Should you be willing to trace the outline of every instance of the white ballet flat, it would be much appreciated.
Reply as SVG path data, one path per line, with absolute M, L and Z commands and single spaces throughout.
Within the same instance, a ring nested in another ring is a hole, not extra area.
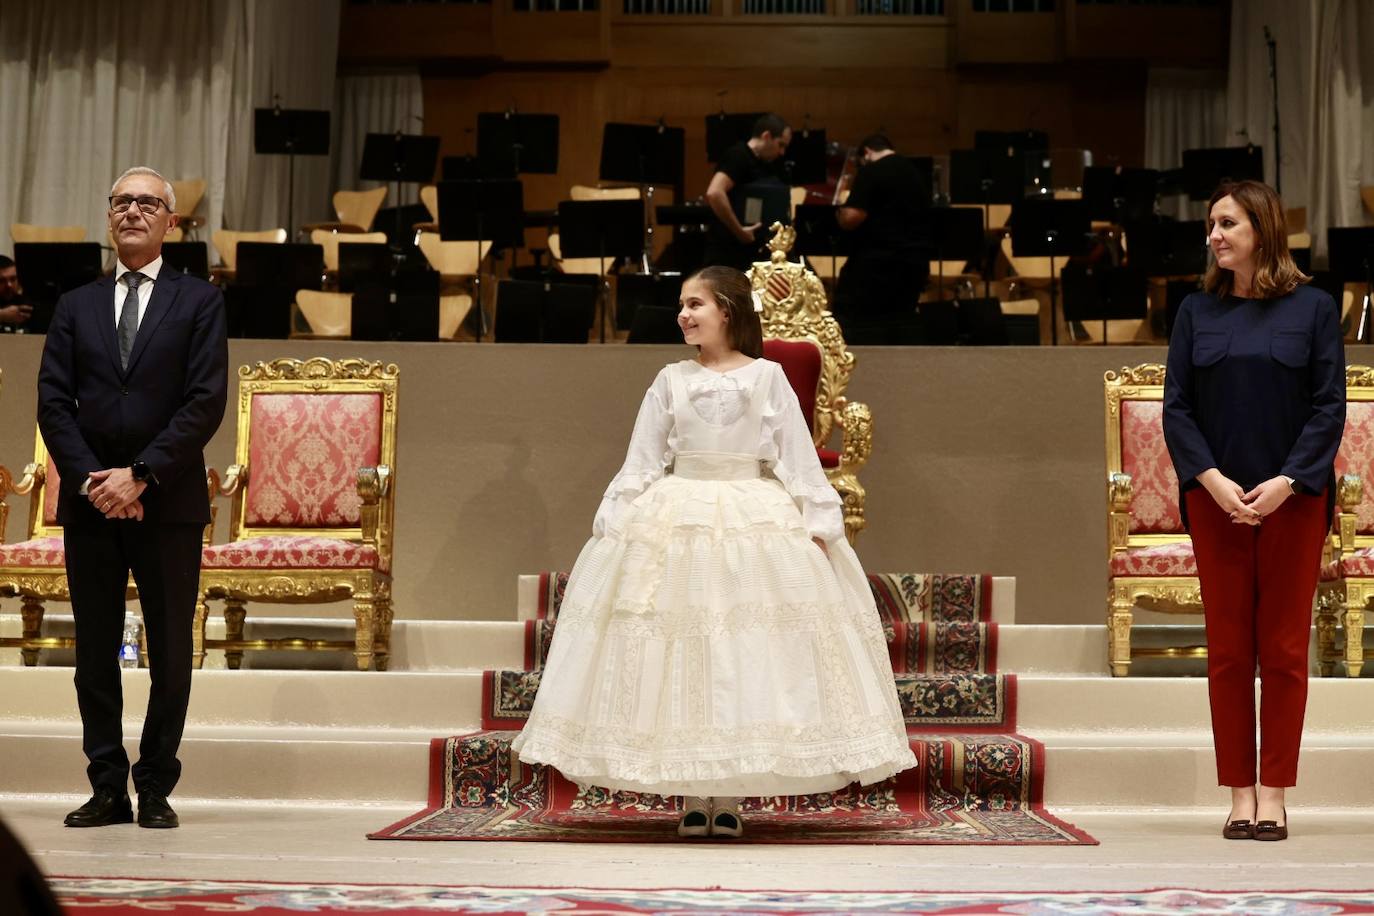
M 711 832 L 711 814 L 709 801 L 703 798 L 693 797 L 684 798 L 684 813 L 680 819 L 677 830 L 679 837 L 686 838 L 700 838 L 709 836 Z

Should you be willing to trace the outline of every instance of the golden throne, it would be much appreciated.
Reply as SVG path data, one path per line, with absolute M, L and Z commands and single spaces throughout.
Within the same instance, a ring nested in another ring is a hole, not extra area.
M 1202 614 L 1202 601 L 1191 539 L 1183 526 L 1178 499 L 1178 480 L 1164 441 L 1162 421 L 1165 366 L 1157 364 L 1144 364 L 1105 373 L 1104 384 L 1106 424 L 1109 595 L 1108 600 L 1108 658 L 1113 676 L 1127 676 L 1133 656 L 1206 657 L 1206 646 L 1147 648 L 1133 648 L 1131 630 L 1136 606 L 1167 613 Z
M 749 272 L 752 287 L 763 303 L 764 357 L 781 364 L 800 401 L 801 409 L 810 426 L 820 462 L 830 482 L 842 498 L 845 532 L 851 544 L 865 525 L 865 490 L 856 477 L 872 452 L 872 415 L 867 404 L 849 401 L 844 395 L 855 365 L 855 355 L 847 349 L 840 326 L 829 310 L 822 281 L 802 262 L 789 262 L 787 256 L 795 240 L 794 228 L 775 223 L 770 227 L 775 236 L 768 244 L 771 253 L 769 262 L 755 262 Z M 842 431 L 840 452 L 826 447 L 836 426 Z
M 207 648 L 223 648 L 229 668 L 238 668 L 246 650 L 287 649 L 352 651 L 359 669 L 387 669 L 390 646 L 396 428 L 397 366 L 368 360 L 314 358 L 304 361 L 286 358 L 240 368 L 236 462 L 226 470 L 219 494 L 232 499 L 230 541 L 205 548 L 202 561 L 202 596 L 225 600 L 226 639 L 205 641 Z M 306 604 L 350 600 L 354 606 L 354 640 L 348 641 L 298 638 L 244 639 L 247 602 Z
M 1337 486 L 1337 505 L 1331 541 L 1332 555 L 1323 565 L 1318 587 L 1316 623 L 1319 674 L 1331 677 L 1338 661 L 1343 661 L 1347 677 L 1358 677 L 1369 654 L 1362 645 L 1366 611 L 1374 595 L 1374 500 L 1366 498 L 1365 481 L 1374 479 L 1374 367 L 1353 365 L 1346 367 L 1346 425 L 1336 460 Z M 1338 651 L 1335 637 L 1338 623 L 1344 630 L 1344 651 Z

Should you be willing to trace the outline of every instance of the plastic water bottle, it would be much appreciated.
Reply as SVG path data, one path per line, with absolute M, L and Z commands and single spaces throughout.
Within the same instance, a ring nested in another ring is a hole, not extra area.
M 119 654 L 119 660 L 122 668 L 139 668 L 139 648 L 141 623 L 137 616 L 130 612 L 126 612 L 123 632 L 122 643 Z

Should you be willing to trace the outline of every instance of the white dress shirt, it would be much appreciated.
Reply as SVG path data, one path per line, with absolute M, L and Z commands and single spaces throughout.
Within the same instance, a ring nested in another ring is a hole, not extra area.
M 160 254 L 156 259 L 138 270 L 146 279 L 140 283 L 137 291 L 138 297 L 138 326 L 140 326 L 152 296 L 152 291 L 163 264 L 163 259 Z M 132 271 L 121 262 L 117 261 L 115 274 L 114 319 L 117 328 L 125 297 L 128 291 L 128 286 L 124 279 L 124 275 Z

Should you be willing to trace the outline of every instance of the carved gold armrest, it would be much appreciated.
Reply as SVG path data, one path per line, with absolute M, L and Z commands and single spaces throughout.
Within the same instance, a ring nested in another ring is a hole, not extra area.
M 1341 552 L 1351 551 L 1355 550 L 1355 540 L 1357 521 L 1356 511 L 1363 498 L 1363 483 L 1360 475 L 1350 474 L 1340 475 L 1337 484 L 1337 500 L 1338 509 L 1336 521 L 1337 529 L 1337 542 L 1334 546 Z
M 12 473 L 4 466 L 0 464 L 0 543 L 4 543 L 6 525 L 8 517 L 9 507 L 5 500 L 6 495 L 13 490 L 13 480 Z
M 232 497 L 238 494 L 241 489 L 246 486 L 248 478 L 248 465 L 231 464 L 227 467 L 222 480 L 218 480 L 218 475 L 211 469 L 207 475 L 215 473 L 215 492 L 222 497 Z
M 866 404 L 839 399 L 843 402 L 837 405 L 836 420 L 842 431 L 842 452 L 840 462 L 842 468 L 851 473 L 857 472 L 867 462 L 872 450 L 872 428 L 873 422 L 870 408 Z
M 32 492 L 34 488 L 42 484 L 46 473 L 46 468 L 33 462 L 25 466 L 23 474 L 17 482 L 13 481 L 12 475 L 7 486 L 8 491 L 20 495 L 26 495 Z M 4 490 L 0 490 L 0 496 L 4 496 Z M 7 477 L 10 472 L 6 471 Z
M 360 509 L 360 525 L 364 542 L 375 545 L 377 541 L 381 500 L 389 494 L 392 480 L 392 469 L 386 465 L 361 468 L 358 473 L 357 490 L 362 502 Z
M 1109 509 L 1109 552 L 1123 550 L 1128 546 L 1130 526 L 1130 506 L 1133 494 L 1133 482 L 1130 475 L 1122 472 L 1113 472 L 1108 475 L 1107 490 Z

